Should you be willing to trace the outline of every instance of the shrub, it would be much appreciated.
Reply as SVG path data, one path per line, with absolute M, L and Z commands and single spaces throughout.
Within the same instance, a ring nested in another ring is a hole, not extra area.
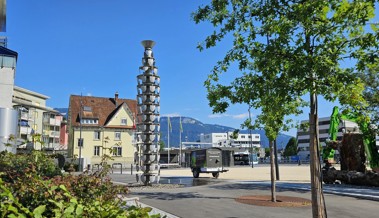
M 2 172 L 5 172 L 2 177 L 5 182 L 13 182 L 13 180 L 23 175 L 27 171 L 32 168 L 35 169 L 35 174 L 44 177 L 48 177 L 50 178 L 58 175 L 62 175 L 61 171 L 52 158 L 45 154 L 39 151 L 34 151 L 30 154 L 15 154 L 7 152 L 0 152 L 0 168 Z
M 146 208 L 131 207 L 126 211 L 124 202 L 116 197 L 119 194 L 127 194 L 128 190 L 126 186 L 121 186 L 113 185 L 106 172 L 107 168 L 104 168 L 104 171 L 94 175 L 82 174 L 78 176 L 70 175 L 61 175 L 60 171 L 50 157 L 40 152 L 34 152 L 29 155 L 16 155 L 4 152 L 0 154 L 0 168 L 2 172 L 0 175 L 0 213 L 1 217 L 116 217 L 149 217 L 148 212 L 152 209 Z M 160 217 L 158 214 L 151 217 Z

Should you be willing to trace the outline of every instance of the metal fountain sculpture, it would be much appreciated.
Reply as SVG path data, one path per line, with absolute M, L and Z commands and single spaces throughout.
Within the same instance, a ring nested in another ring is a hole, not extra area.
M 160 167 L 159 162 L 159 147 L 160 133 L 159 135 L 160 127 L 159 123 L 160 117 L 160 78 L 157 74 L 157 67 L 155 67 L 155 60 L 152 49 L 155 44 L 155 42 L 151 40 L 145 40 L 141 42 L 145 49 L 142 61 L 142 65 L 139 69 L 143 73 L 137 76 L 137 106 L 138 112 L 137 116 L 136 149 L 136 153 L 135 155 L 139 166 L 137 169 L 137 181 L 141 182 L 145 185 L 150 185 L 155 182 L 159 183 L 159 171 Z

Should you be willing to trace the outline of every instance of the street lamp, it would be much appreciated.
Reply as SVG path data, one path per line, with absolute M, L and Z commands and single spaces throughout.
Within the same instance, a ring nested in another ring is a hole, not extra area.
M 254 164 L 253 162 L 254 160 L 252 154 L 253 154 L 252 139 L 251 121 L 251 107 L 250 105 L 248 110 L 249 116 L 249 123 L 250 121 L 249 125 L 250 123 L 249 127 L 250 143 L 249 148 L 250 146 L 250 159 L 252 166 L 252 168 L 254 168 Z
M 154 182 L 159 182 L 159 147 L 160 133 L 159 135 L 160 127 L 159 123 L 160 117 L 159 110 L 160 112 L 160 78 L 157 74 L 157 67 L 155 67 L 155 61 L 152 49 L 155 44 L 155 42 L 151 40 L 145 40 L 141 42 L 145 49 L 143 58 L 142 59 L 142 65 L 139 69 L 143 71 L 140 75 L 137 76 L 137 105 L 138 109 L 137 130 L 138 138 L 139 142 L 136 143 L 137 149 L 137 156 L 139 153 L 139 159 L 141 163 L 140 169 L 137 169 L 143 171 L 137 175 L 137 181 L 141 181 L 145 185 L 150 185 Z
M 82 115 L 83 111 L 82 113 L 83 107 L 82 99 L 82 95 L 81 93 L 80 102 L 80 111 L 79 118 L 80 122 L 79 131 L 79 138 L 78 142 L 79 150 L 79 171 L 81 172 L 83 171 L 83 167 L 81 151 L 83 146 L 82 129 Z

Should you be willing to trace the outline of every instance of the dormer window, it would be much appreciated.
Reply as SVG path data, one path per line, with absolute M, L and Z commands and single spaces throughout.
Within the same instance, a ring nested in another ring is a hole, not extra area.
M 92 119 L 87 118 L 83 118 L 81 123 L 84 124 L 98 124 L 98 119 L 90 118 Z
M 83 111 L 86 111 L 91 112 L 92 111 L 91 107 L 87 106 L 83 106 Z

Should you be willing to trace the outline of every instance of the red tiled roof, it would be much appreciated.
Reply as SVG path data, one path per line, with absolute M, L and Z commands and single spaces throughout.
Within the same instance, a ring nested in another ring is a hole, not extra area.
M 137 116 L 137 101 L 130 99 L 123 99 L 117 98 L 117 105 L 114 98 L 96 97 L 90 96 L 86 96 L 70 95 L 69 110 L 70 122 L 72 126 L 80 126 L 79 120 L 80 110 L 81 101 L 83 108 L 87 107 L 91 108 L 91 111 L 86 111 L 85 108 L 82 112 L 83 118 L 97 118 L 99 122 L 98 121 L 98 125 L 88 124 L 88 126 L 104 126 L 113 116 L 116 111 L 121 107 L 123 103 L 127 103 L 126 104 L 133 114 L 133 116 Z M 125 128 L 133 128 L 133 123 L 128 126 L 119 126 Z

